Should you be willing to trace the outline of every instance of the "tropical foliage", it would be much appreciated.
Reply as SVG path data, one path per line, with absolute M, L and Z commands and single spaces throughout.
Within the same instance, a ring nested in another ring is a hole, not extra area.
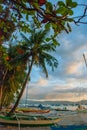
M 1 103 L 0 105 L 2 106 L 9 105 L 14 100 L 16 95 L 14 94 L 19 94 L 19 89 L 21 88 L 22 82 L 24 79 L 26 75 L 26 65 L 25 61 L 26 63 L 25 59 L 18 60 L 21 56 L 21 52 L 20 54 L 19 49 L 21 49 L 19 45 L 15 45 L 17 46 L 9 46 L 9 48 L 5 48 L 4 46 L 5 51 L 6 49 L 5 53 L 7 52 L 6 56 L 5 56 L 3 60 L 2 58 L 3 63 L 2 61 L 2 65 L 4 72 L 2 76 L 3 76 L 3 80 L 1 81 L 2 89 L 2 94 Z M 15 62 L 14 60 L 15 58 Z
M 74 22 L 77 23 L 77 19 L 76 22 L 73 17 L 72 17 L 74 13 L 73 8 L 77 7 L 78 4 L 77 3 L 72 1 L 73 0 L 66 0 L 65 2 L 61 1 L 58 1 L 54 4 L 48 0 L 13 0 L 1 0 L 0 3 L 0 33 L 1 39 L 0 41 L 8 40 L 14 30 L 14 29 L 18 29 L 18 31 L 29 32 L 31 31 L 29 23 L 33 20 L 36 25 L 38 29 L 39 28 L 43 26 L 46 28 L 44 29 L 50 29 L 52 28 L 54 32 L 51 37 L 51 39 L 53 39 L 62 31 L 66 31 L 67 33 L 71 31 L 70 22 Z M 85 17 L 86 17 L 85 13 L 84 16 Z M 81 16 L 80 19 L 81 21 Z M 78 18 L 79 20 L 79 17 Z
M 43 71 L 46 75 L 47 78 L 48 76 L 48 72 L 46 66 L 47 65 L 49 65 L 54 71 L 54 68 L 58 66 L 56 65 L 58 64 L 56 59 L 50 55 L 52 51 L 56 51 L 56 48 L 59 44 L 56 38 L 63 30 L 67 33 L 71 32 L 71 28 L 70 23 L 72 22 L 76 24 L 80 23 L 87 24 L 87 22 L 82 21 L 83 18 L 87 17 L 87 5 L 80 4 L 83 8 L 83 14 L 80 16 L 73 17 L 74 15 L 74 8 L 75 8 L 80 5 L 79 4 L 71 0 L 60 1 L 58 0 L 54 3 L 53 3 L 48 0 L 0 0 L 0 106 L 7 106 L 16 99 L 14 97 L 18 97 L 19 100 L 21 96 L 25 87 L 27 80 L 29 80 L 31 71 L 32 65 L 36 65 L 37 67 L 41 67 Z M 34 24 L 35 29 L 32 29 L 31 24 L 29 23 L 33 22 Z M 41 28 L 43 28 L 43 31 L 35 31 Z M 48 36 L 48 31 L 50 32 Z M 29 37 L 27 37 L 28 35 L 29 33 Z
M 12 113 L 16 108 L 22 96 L 27 83 L 30 78 L 30 76 L 32 69 L 33 65 L 36 65 L 37 67 L 41 67 L 42 70 L 45 74 L 47 78 L 48 76 L 48 74 L 47 67 L 45 66 L 49 65 L 52 69 L 53 71 L 55 67 L 56 68 L 58 64 L 58 62 L 50 53 L 57 50 L 54 50 L 57 48 L 55 47 L 59 44 L 54 45 L 56 44 L 54 43 L 51 41 L 52 42 L 47 42 L 45 39 L 45 38 L 47 35 L 48 31 L 40 31 L 36 32 L 35 29 L 33 29 L 29 38 L 28 38 L 24 35 L 22 33 L 23 40 L 24 38 L 23 44 L 25 48 L 26 48 L 28 53 L 27 54 L 27 61 L 28 65 L 27 68 L 28 72 L 26 77 L 23 83 L 22 88 L 20 91 L 20 93 L 15 104 L 13 108 L 8 115 Z

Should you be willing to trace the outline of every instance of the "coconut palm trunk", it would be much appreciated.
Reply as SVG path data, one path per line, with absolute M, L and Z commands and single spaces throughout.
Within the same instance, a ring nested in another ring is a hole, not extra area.
M 7 68 L 4 74 L 1 82 L 0 91 L 0 109 L 2 109 L 2 95 L 4 82 L 6 78 L 6 76 L 8 72 Z
M 2 108 L 1 104 L 2 92 L 2 87 L 0 85 L 0 111 Z
M 13 107 L 7 115 L 8 116 L 10 116 L 13 112 L 14 114 L 14 112 L 16 109 L 23 94 L 24 90 L 25 90 L 28 79 L 29 79 L 32 68 L 33 64 L 33 60 L 32 58 L 31 65 L 30 66 L 26 77 L 21 90 L 17 99 Z

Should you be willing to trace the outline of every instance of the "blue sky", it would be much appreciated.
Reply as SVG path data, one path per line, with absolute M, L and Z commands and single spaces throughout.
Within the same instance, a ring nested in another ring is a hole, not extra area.
M 83 54 L 84 52 L 87 59 L 87 25 L 84 25 L 80 24 L 80 26 L 75 26 L 77 25 L 72 24 L 72 32 L 68 34 L 67 34 L 64 32 L 60 34 L 57 38 L 57 39 L 60 43 L 60 45 L 57 49 L 56 53 L 53 53 L 53 54 L 58 60 L 59 64 L 57 69 L 53 72 L 48 68 L 49 76 L 47 80 L 44 75 L 40 70 L 39 68 L 34 67 L 31 76 L 31 80 L 29 84 L 27 85 L 28 87 L 28 99 L 31 100 L 52 100 L 52 101 L 56 100 L 60 101 L 58 100 L 66 101 L 64 100 L 71 101 L 75 101 L 87 99 L 87 69 L 83 58 Z M 76 15 L 80 14 L 81 12 L 80 8 L 74 11 L 76 11 Z M 83 2 L 87 4 L 87 1 L 85 0 L 78 0 L 79 4 Z M 23 96 L 24 97 L 26 97 L 26 89 Z

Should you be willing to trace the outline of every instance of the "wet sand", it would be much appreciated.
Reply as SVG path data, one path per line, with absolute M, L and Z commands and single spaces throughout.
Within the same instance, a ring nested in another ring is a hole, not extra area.
M 22 128 L 17 127 L 5 126 L 0 126 L 0 130 L 51 130 L 51 128 L 49 127 L 26 127 L 24 128 L 20 127 Z
M 71 115 L 66 115 L 62 117 L 62 118 L 58 123 L 58 125 L 64 125 L 62 126 L 67 125 L 87 125 L 87 113 L 75 113 Z

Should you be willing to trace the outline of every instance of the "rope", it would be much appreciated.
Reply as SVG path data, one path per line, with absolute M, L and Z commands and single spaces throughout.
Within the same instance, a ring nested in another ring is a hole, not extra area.
M 17 113 L 14 113 L 16 118 L 18 122 L 18 130 L 20 130 L 20 122 L 16 114 Z

